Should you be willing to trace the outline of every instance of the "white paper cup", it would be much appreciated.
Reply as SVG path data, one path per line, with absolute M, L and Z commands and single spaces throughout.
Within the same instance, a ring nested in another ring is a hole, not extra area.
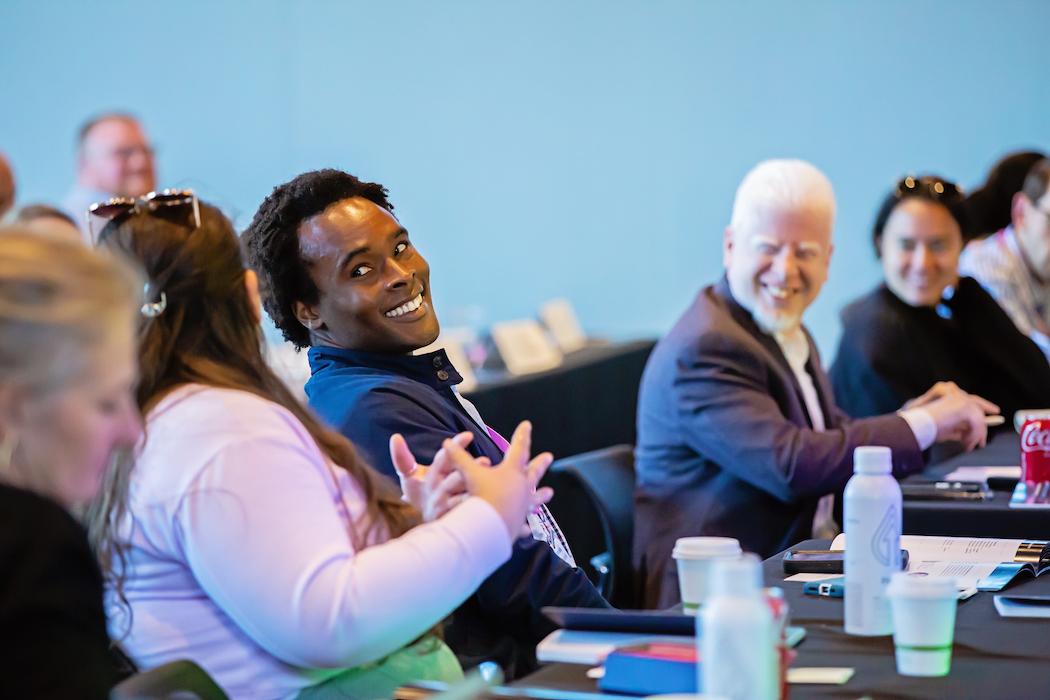
M 682 603 L 684 612 L 696 615 L 709 594 L 709 582 L 712 562 L 719 559 L 737 559 L 742 553 L 738 540 L 724 537 L 689 537 L 677 539 L 672 556 L 676 563 Z
M 947 675 L 950 669 L 958 591 L 955 578 L 927 576 L 898 572 L 893 575 L 887 591 L 891 603 L 897 671 L 900 675 L 934 677 Z

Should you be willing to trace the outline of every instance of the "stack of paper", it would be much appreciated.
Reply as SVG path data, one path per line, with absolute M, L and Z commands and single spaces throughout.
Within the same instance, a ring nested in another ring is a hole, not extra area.
M 902 535 L 900 541 L 901 548 L 909 552 L 908 572 L 936 576 L 955 577 L 961 593 L 974 589 L 983 590 L 1000 590 L 1021 570 L 1026 568 L 1036 575 L 1048 567 L 1041 557 L 1046 542 L 1009 539 L 937 537 L 930 536 Z M 846 549 L 846 536 L 842 533 L 832 542 L 831 549 Z
M 1008 480 L 1019 480 L 1021 475 L 1021 466 L 968 466 L 966 467 L 959 467 L 943 477 L 943 481 L 987 484 L 989 478 Z

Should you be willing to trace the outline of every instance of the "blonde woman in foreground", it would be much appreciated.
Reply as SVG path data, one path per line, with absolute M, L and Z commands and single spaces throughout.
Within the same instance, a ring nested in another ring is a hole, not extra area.
M 136 375 L 135 332 L 142 283 L 128 267 L 110 256 L 54 234 L 13 230 L 0 231 L 0 648 L 0 696 L 16 698 L 106 698 L 119 676 L 110 652 L 102 601 L 103 580 L 82 526 L 69 514 L 95 496 L 115 452 L 133 445 L 140 428 L 133 390 Z

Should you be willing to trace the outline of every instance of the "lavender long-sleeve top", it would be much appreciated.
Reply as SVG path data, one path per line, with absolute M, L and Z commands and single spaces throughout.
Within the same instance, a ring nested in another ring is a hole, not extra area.
M 130 514 L 124 529 L 131 543 L 125 592 L 133 612 L 129 634 L 121 641 L 137 663 L 147 668 L 181 658 L 196 660 L 232 697 L 282 698 L 327 679 L 345 669 L 382 658 L 418 637 L 459 605 L 493 571 L 509 557 L 512 542 L 497 512 L 480 498 L 470 498 L 437 521 L 421 525 L 393 541 L 375 533 L 368 548 L 355 549 L 350 530 L 366 528 L 364 498 L 356 481 L 326 458 L 300 422 L 285 409 L 250 393 L 188 384 L 167 395 L 150 413 L 131 484 Z M 110 605 L 112 633 L 119 639 L 128 626 L 117 605 Z

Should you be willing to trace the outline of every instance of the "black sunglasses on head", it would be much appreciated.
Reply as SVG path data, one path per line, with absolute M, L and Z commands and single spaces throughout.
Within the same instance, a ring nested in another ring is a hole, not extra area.
M 930 176 L 916 177 L 907 175 L 896 184 L 895 195 L 899 200 L 911 196 L 926 196 L 935 201 L 955 199 L 963 197 L 963 190 L 953 182 L 936 177 Z
M 165 189 L 159 192 L 151 192 L 139 198 L 118 197 L 90 205 L 87 214 L 87 226 L 92 239 L 97 243 L 100 234 L 110 222 L 118 222 L 134 214 L 145 214 L 194 229 L 200 227 L 200 215 L 198 198 L 192 190 Z

